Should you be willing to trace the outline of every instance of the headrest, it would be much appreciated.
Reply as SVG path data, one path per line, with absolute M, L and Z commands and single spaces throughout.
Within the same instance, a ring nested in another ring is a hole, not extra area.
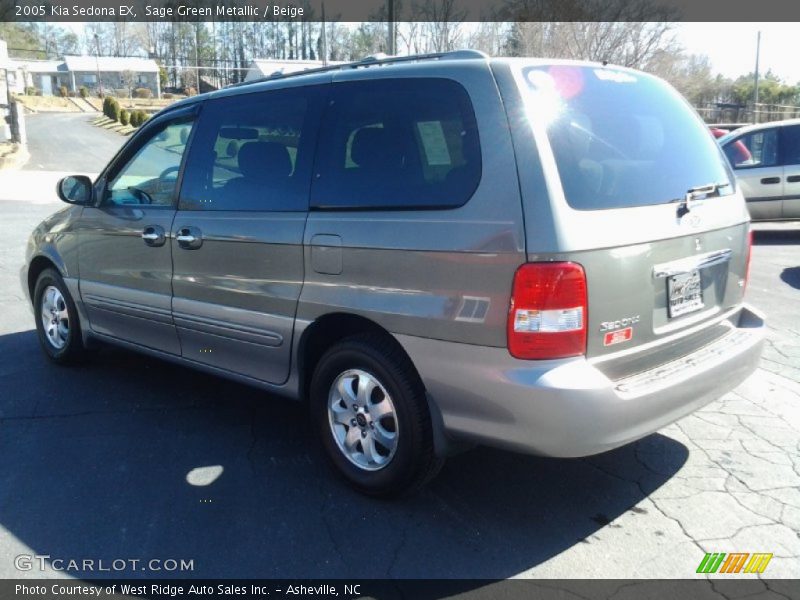
M 358 130 L 353 139 L 351 149 L 351 159 L 361 167 L 381 167 L 386 168 L 399 166 L 401 162 L 401 156 L 396 140 L 392 138 L 384 128 L 368 127 Z
M 288 177 L 292 171 L 292 165 L 289 153 L 285 146 L 276 142 L 248 142 L 239 148 L 238 157 L 238 165 L 243 176 L 247 178 L 262 179 L 273 177 Z

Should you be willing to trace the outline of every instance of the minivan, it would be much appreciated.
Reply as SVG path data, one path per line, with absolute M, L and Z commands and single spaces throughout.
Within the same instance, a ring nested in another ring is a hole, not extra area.
M 55 363 L 71 363 L 95 342 L 107 342 L 217 374 L 308 404 L 310 418 L 333 467 L 359 490 L 378 497 L 407 493 L 432 478 L 447 455 L 479 444 L 559 458 L 598 454 L 646 436 L 734 388 L 755 370 L 763 343 L 764 319 L 744 302 L 750 254 L 749 218 L 742 195 L 720 148 L 687 102 L 663 80 L 635 70 L 586 62 L 493 58 L 471 50 L 423 56 L 384 58 L 273 77 L 178 101 L 146 122 L 93 182 L 81 175 L 59 181 L 58 194 L 69 206 L 44 221 L 31 235 L 21 282 L 31 299 L 42 349 Z
M 743 193 L 752 219 L 759 220 L 800 219 L 800 118 L 743 127 L 720 138 L 719 142 L 733 169 Z

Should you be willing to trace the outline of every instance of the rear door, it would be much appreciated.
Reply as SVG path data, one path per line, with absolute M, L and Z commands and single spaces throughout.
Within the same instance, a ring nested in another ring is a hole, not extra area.
M 784 193 L 781 216 L 786 219 L 800 219 L 800 125 L 781 127 L 781 150 L 784 173 Z
M 288 376 L 294 317 L 303 279 L 303 234 L 306 221 L 311 168 L 323 89 L 304 87 L 245 93 L 206 102 L 188 160 L 173 230 L 173 314 L 184 358 L 271 383 L 282 383 Z
M 707 129 L 685 100 L 665 82 L 645 74 L 624 69 L 568 64 L 528 66 L 523 62 L 513 75 L 521 92 L 522 111 L 510 113 L 523 195 L 529 261 L 572 261 L 584 266 L 588 289 L 587 356 L 615 378 L 647 369 L 692 351 L 727 330 L 717 323 L 742 302 L 747 246 L 748 215 L 724 156 Z M 526 140 L 528 129 L 533 132 L 533 142 Z
M 781 218 L 784 192 L 784 169 L 779 158 L 780 128 L 770 127 L 746 133 L 726 144 L 723 148 L 733 168 L 746 200 L 749 211 L 753 219 L 774 219 Z

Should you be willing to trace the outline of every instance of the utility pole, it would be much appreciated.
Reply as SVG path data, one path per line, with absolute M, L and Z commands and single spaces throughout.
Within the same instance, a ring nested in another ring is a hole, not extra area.
M 758 106 L 759 102 L 759 73 L 760 51 L 761 32 L 757 32 L 757 38 L 756 57 L 754 79 L 754 122 L 759 123 L 759 110 Z
M 104 96 L 102 81 L 100 73 L 99 62 L 100 47 L 99 46 L 99 37 L 96 32 L 94 35 L 96 54 L 96 67 L 98 83 L 100 95 L 101 99 Z
M 395 10 L 395 0 L 387 0 L 387 9 L 388 31 L 388 55 L 396 55 L 396 33 Z
M 196 91 L 199 95 L 200 91 L 200 71 L 198 55 L 199 37 L 199 31 L 200 23 L 196 21 L 195 26 L 195 54 L 196 76 Z
M 323 1 L 321 7 L 322 31 L 322 62 L 323 66 L 327 66 L 328 57 L 327 42 L 327 34 L 325 12 L 325 5 Z

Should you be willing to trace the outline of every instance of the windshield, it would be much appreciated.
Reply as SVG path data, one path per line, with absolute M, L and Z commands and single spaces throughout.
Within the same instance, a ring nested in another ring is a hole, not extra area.
M 688 190 L 717 183 L 715 194 L 725 195 L 734 192 L 723 156 L 709 131 L 677 92 L 664 82 L 642 74 L 602 67 L 554 65 L 524 68 L 523 73 L 530 97 L 529 119 L 544 120 L 567 201 L 575 209 L 590 210 L 661 204 L 685 197 Z

